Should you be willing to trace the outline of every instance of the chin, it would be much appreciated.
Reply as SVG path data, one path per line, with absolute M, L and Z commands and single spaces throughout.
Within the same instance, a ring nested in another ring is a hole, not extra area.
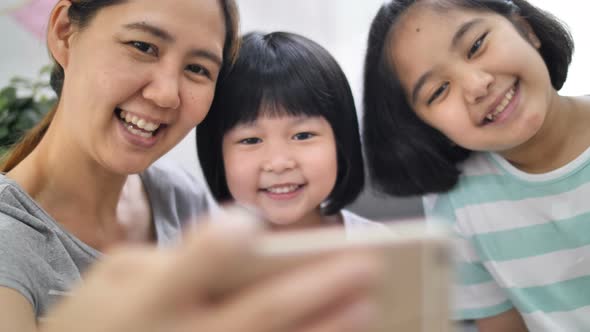
M 104 168 L 109 171 L 116 174 L 123 175 L 127 175 L 140 173 L 144 171 L 153 163 L 152 161 L 136 160 L 125 160 L 122 158 L 124 160 L 119 160 L 111 163 L 107 163 L 103 164 Z
M 286 229 L 293 228 L 297 227 L 297 220 L 286 219 L 278 218 L 267 217 L 266 219 L 268 223 L 271 228 L 275 228 Z

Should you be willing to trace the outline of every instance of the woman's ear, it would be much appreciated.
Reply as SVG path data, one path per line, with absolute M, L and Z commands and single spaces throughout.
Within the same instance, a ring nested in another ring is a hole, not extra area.
M 49 19 L 47 37 L 48 48 L 55 61 L 64 68 L 67 67 L 71 43 L 71 39 L 75 31 L 75 26 L 70 19 L 68 13 L 72 4 L 70 0 L 60 0 L 55 6 L 52 11 Z
M 541 45 L 541 42 L 529 23 L 526 19 L 519 15 L 515 15 L 512 20 L 515 25 L 524 38 L 531 43 L 531 45 L 537 49 L 540 49 Z

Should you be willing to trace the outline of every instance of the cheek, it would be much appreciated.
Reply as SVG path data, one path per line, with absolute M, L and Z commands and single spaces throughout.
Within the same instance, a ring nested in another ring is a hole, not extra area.
M 203 121 L 210 109 L 214 94 L 214 85 L 210 83 L 210 85 L 194 88 L 192 92 L 186 93 L 184 98 L 185 102 L 185 108 L 187 111 L 184 115 L 184 120 L 188 127 L 194 127 Z
M 310 176 L 318 183 L 321 184 L 322 188 L 329 194 L 332 190 L 336 182 L 338 169 L 337 158 L 337 153 L 334 146 L 326 146 L 316 149 L 315 151 L 307 156 L 307 163 L 309 168 L 314 174 Z
M 546 116 L 547 118 L 547 113 L 543 112 L 529 112 L 526 117 L 522 123 L 520 130 L 516 130 L 517 133 L 528 139 L 536 134 L 543 126 L 545 122 Z M 540 106 L 539 109 L 543 109 Z
M 120 59 L 114 58 L 114 56 L 121 56 L 118 54 L 105 54 L 101 56 L 87 56 L 95 61 L 87 63 L 77 64 L 82 66 L 77 68 L 80 87 L 84 86 L 92 91 L 92 94 L 83 94 L 86 96 L 102 102 L 108 101 L 115 103 L 120 103 L 134 94 L 145 84 L 147 71 L 141 66 L 135 65 L 124 58 Z
M 223 155 L 226 180 L 230 192 L 235 199 L 239 201 L 243 201 L 251 194 L 247 194 L 257 187 L 258 176 L 256 163 L 254 159 L 250 157 L 246 157 L 239 153 L 224 151 Z

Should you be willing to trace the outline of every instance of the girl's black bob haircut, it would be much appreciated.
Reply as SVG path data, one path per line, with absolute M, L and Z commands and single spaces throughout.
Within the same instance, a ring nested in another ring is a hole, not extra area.
M 398 196 L 406 196 L 448 191 L 453 188 L 458 181 L 460 173 L 458 164 L 468 158 L 471 152 L 453 144 L 443 134 L 422 122 L 415 114 L 407 102 L 399 79 L 392 65 L 389 52 L 390 31 L 404 12 L 414 4 L 420 2 L 442 10 L 457 8 L 481 11 L 491 11 L 503 16 L 514 22 L 515 15 L 519 15 L 526 20 L 541 42 L 540 53 L 549 71 L 553 87 L 558 90 L 562 87 L 566 79 L 574 48 L 572 37 L 564 25 L 551 15 L 522 0 L 394 0 L 382 5 L 373 21 L 370 30 L 364 68 L 364 98 L 363 136 L 370 180 L 375 188 L 387 194 Z
M 243 36 L 239 53 L 235 63 L 223 67 L 210 111 L 202 123 L 197 126 L 197 151 L 205 178 L 215 199 L 221 203 L 232 199 L 226 180 L 222 152 L 222 141 L 224 134 L 237 125 L 255 121 L 260 115 L 275 116 L 320 116 L 325 118 L 332 127 L 337 147 L 338 171 L 336 183 L 330 195 L 322 205 L 322 212 L 327 215 L 334 214 L 357 198 L 364 186 L 364 171 L 358 122 L 352 93 L 344 73 L 329 52 L 316 43 L 302 36 L 285 32 L 277 32 L 266 34 L 254 32 Z

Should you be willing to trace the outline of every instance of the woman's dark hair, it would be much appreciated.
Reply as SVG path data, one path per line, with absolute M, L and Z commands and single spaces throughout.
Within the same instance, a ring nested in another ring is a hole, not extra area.
M 223 78 L 219 81 L 211 109 L 204 121 L 197 126 L 197 150 L 203 172 L 215 199 L 221 202 L 233 200 L 226 181 L 222 151 L 223 136 L 236 125 L 255 121 L 261 115 L 277 116 L 286 115 L 320 116 L 325 118 L 332 127 L 337 147 L 338 170 L 336 183 L 334 188 L 323 206 L 322 213 L 333 214 L 356 199 L 364 186 L 364 173 L 358 122 L 352 93 L 345 75 L 333 57 L 320 45 L 302 36 L 284 32 L 265 33 L 248 33 L 242 38 L 239 56 L 233 66 L 223 66 L 222 71 Z
M 50 110 L 38 124 L 27 132 L 10 150 L 2 159 L 0 163 L 0 172 L 8 172 L 28 156 L 39 143 L 47 131 L 55 115 L 57 109 L 57 105 Z M 219 0 L 224 16 L 226 33 L 223 54 L 224 63 L 232 63 L 235 59 L 239 45 L 238 40 L 239 15 L 235 0 Z M 127 2 L 127 0 L 73 0 L 68 10 L 68 16 L 72 23 L 82 30 L 89 25 L 100 10 L 110 6 L 118 5 Z M 50 77 L 50 85 L 57 95 L 59 100 L 64 81 L 64 69 L 55 60 Z
M 402 15 L 413 5 L 421 2 L 425 5 L 441 10 L 460 8 L 481 11 L 490 11 L 500 14 L 513 22 L 519 31 L 523 31 L 514 20 L 517 14 L 526 20 L 541 42 L 540 53 L 548 69 L 553 87 L 558 90 L 562 87 L 566 79 L 574 48 L 572 37 L 563 24 L 550 14 L 535 7 L 523 0 L 393 0 L 382 6 L 373 20 L 369 34 L 368 45 L 365 61 L 364 82 L 364 98 L 363 137 L 370 179 L 375 188 L 390 195 L 405 196 L 447 191 L 453 188 L 458 181 L 460 173 L 458 164 L 468 158 L 471 151 L 455 145 L 440 132 L 421 121 L 407 102 L 400 80 L 392 64 L 390 52 L 390 39 L 391 31 Z

